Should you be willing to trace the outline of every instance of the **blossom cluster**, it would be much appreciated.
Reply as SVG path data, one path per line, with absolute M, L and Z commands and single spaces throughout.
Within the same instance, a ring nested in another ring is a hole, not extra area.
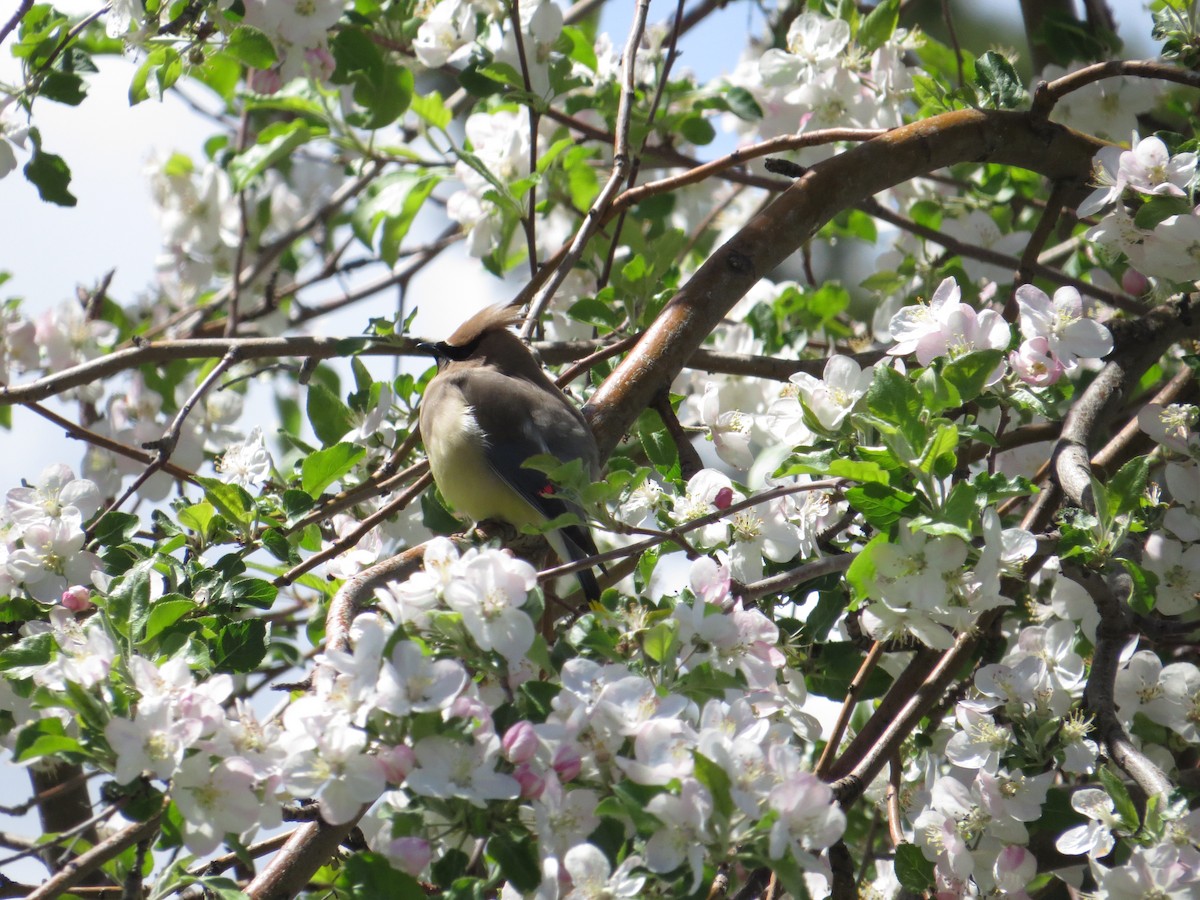
M 807 746 L 819 729 L 804 707 L 804 681 L 780 672 L 779 633 L 764 615 L 730 598 L 728 582 L 703 559 L 692 572 L 696 593 L 690 604 L 680 600 L 671 613 L 676 648 L 655 677 L 634 663 L 574 656 L 554 676 L 561 686 L 542 715 L 516 717 L 503 699 L 534 678 L 533 568 L 503 551 L 470 549 L 461 555 L 447 539 L 435 539 L 427 548 L 425 567 L 407 580 L 378 590 L 379 610 L 355 617 L 346 650 L 329 649 L 316 661 L 311 690 L 266 717 L 233 695 L 234 682 L 227 674 L 198 679 L 184 654 L 158 659 L 123 653 L 122 678 L 112 679 L 118 649 L 99 614 L 80 620 L 64 606 L 52 612 L 48 628 L 57 649 L 51 664 L 35 668 L 31 678 L 52 697 L 72 685 L 91 693 L 109 710 L 101 747 L 117 784 L 131 785 L 144 777 L 163 784 L 183 819 L 185 845 L 196 855 L 211 853 L 231 833 L 247 841 L 257 829 L 278 826 L 284 806 L 294 798 L 313 798 L 327 823 L 351 822 L 371 806 L 363 825 L 377 851 L 414 877 L 469 837 L 455 808 L 493 809 L 511 826 L 520 821 L 537 840 L 543 883 L 530 897 L 583 896 L 588 883 L 641 886 L 636 870 L 681 877 L 693 892 L 713 861 L 755 845 L 764 860 L 790 856 L 807 868 L 821 869 L 815 855 L 839 838 L 846 823 L 829 787 L 806 769 Z M 648 794 L 631 854 L 615 872 L 589 838 L 601 825 L 599 801 L 623 781 Z M 743 674 L 751 690 L 729 689 L 701 701 L 686 692 L 688 673 L 708 670 Z M 492 666 L 472 671 L 462 661 L 467 652 Z M 65 712 L 43 696 L 41 716 Z M 21 701 L 16 715 L 36 717 L 40 712 Z
M 48 603 L 85 601 L 93 586 L 93 574 L 102 567 L 99 557 L 84 549 L 86 538 L 83 526 L 100 508 L 102 498 L 96 484 L 89 480 L 77 478 L 69 467 L 57 463 L 45 469 L 35 485 L 10 489 L 0 513 L 0 595 L 9 596 L 23 590 L 36 600 Z
M 275 381 L 282 428 L 240 428 L 246 385 L 291 363 L 238 364 L 218 383 L 181 358 L 60 391 L 93 437 L 81 467 L 51 466 L 0 504 L 0 594 L 10 626 L 0 637 L 0 746 L 16 766 L 64 755 L 105 776 L 130 815 L 169 807 L 159 846 L 205 857 L 225 844 L 253 856 L 255 837 L 293 817 L 360 829 L 374 853 L 355 859 L 427 883 L 518 900 L 588 900 L 718 894 L 722 880 L 769 870 L 789 895 L 829 892 L 840 838 L 879 893 L 1027 897 L 1049 880 L 1047 847 L 1069 861 L 1055 876 L 1101 900 L 1200 893 L 1200 818 L 1176 795 L 1133 804 L 1117 750 L 1139 755 L 1176 785 L 1200 738 L 1200 659 L 1173 635 L 1194 625 L 1200 586 L 1200 414 L 1185 395 L 1141 406 L 1136 420 L 1159 449 L 1093 481 L 1094 507 L 1033 524 L 1044 491 L 1012 457 L 1064 415 L 1114 348 L 1112 320 L 1139 310 L 1125 292 L 1161 299 L 1200 277 L 1195 153 L 1166 130 L 1185 120 L 1178 100 L 1154 114 L 1163 131 L 1098 153 L 1095 194 L 1062 221 L 1033 172 L 968 163 L 880 194 L 899 214 L 843 209 L 772 280 L 760 279 L 708 338 L 719 368 L 762 371 L 762 379 L 686 369 L 610 457 L 610 476 L 581 490 L 602 546 L 638 543 L 597 602 L 572 610 L 539 585 L 535 567 L 503 551 L 430 540 L 421 570 L 376 592 L 374 607 L 320 622 L 345 581 L 451 523 L 434 495 L 381 523 L 398 485 L 419 466 L 411 420 L 427 377 L 401 367 L 376 381 L 365 354 Z M 693 26 L 647 25 L 632 59 L 562 0 L 425 0 L 400 4 L 208 0 L 164 5 L 115 0 L 93 19 L 76 22 L 39 3 L 9 22 L 28 83 L 0 88 L 0 179 L 18 167 L 51 197 L 67 173 L 29 117 L 35 99 L 79 102 L 91 56 L 124 48 L 138 66 L 130 99 L 158 96 L 180 77 L 201 80 L 233 126 L 194 160 L 178 153 L 147 167 L 162 232 L 158 285 L 125 308 L 101 291 L 27 318 L 15 299 L 0 306 L 0 388 L 27 373 L 56 374 L 164 338 L 275 336 L 400 285 L 403 308 L 387 305 L 337 356 L 407 338 L 414 304 L 430 306 L 413 276 L 456 242 L 493 274 L 553 272 L 578 233 L 570 267 L 541 316 L 548 337 L 608 344 L 652 330 L 673 294 L 763 207 L 761 145 L 695 168 L 720 127 L 776 148 L 826 127 L 884 129 L 965 106 L 1016 108 L 996 52 L 968 67 L 959 50 L 897 25 L 910 3 L 838 4 L 839 16 L 793 9 L 725 75 L 698 81 L 679 45 Z M 1063 96 L 1051 114 L 1106 139 L 1124 139 L 1153 100 L 1136 82 L 1104 78 Z M 1133 588 L 1110 602 L 1141 634 L 1116 647 L 1091 592 L 1113 573 Z M 951 691 L 911 693 L 922 665 L 944 650 L 957 665 Z M 1033 252 L 1039 221 L 1062 232 L 1035 284 L 1011 282 Z M 886 251 L 863 282 L 842 284 L 858 243 Z M 267 711 L 259 691 L 302 666 L 304 686 Z M 921 715 L 895 740 L 882 712 L 898 701 Z M 593 209 L 608 170 L 618 191 L 615 209 Z M 170 466 L 150 474 L 144 452 L 170 444 Z M 807 164 L 837 152 L 829 142 L 789 153 Z M 885 759 L 892 773 L 839 779 Z M 1174 353 L 1138 387 L 1186 362 Z M 430 241 L 435 216 L 455 227 Z
M 889 128 L 902 124 L 904 112 L 909 109 L 913 77 L 905 56 L 923 43 L 920 34 L 899 28 L 877 48 L 865 48 L 853 39 L 850 25 L 844 19 L 828 17 L 815 12 L 803 12 L 789 24 L 785 48 L 770 48 L 757 57 L 745 59 L 729 77 L 730 83 L 750 91 L 764 115 L 746 129 L 763 138 L 827 128 Z M 826 147 L 800 154 L 803 161 L 810 162 L 829 152 Z
M 1099 186 L 1079 208 L 1080 216 L 1108 210 L 1099 223 L 1087 232 L 1087 238 L 1112 255 L 1123 254 L 1135 270 L 1146 276 L 1161 278 L 1170 283 L 1190 283 L 1200 278 L 1200 213 L 1192 206 L 1197 157 L 1194 152 L 1170 153 L 1161 138 L 1153 136 L 1140 139 L 1135 131 L 1128 151 L 1113 146 L 1100 151 L 1095 160 L 1095 178 Z M 1183 209 L 1164 209 L 1169 215 L 1155 216 L 1152 225 L 1142 220 L 1139 210 L 1132 215 L 1125 206 L 1128 200 L 1140 205 L 1155 200 L 1170 200 Z
M 1156 579 L 1155 608 L 1166 616 L 1189 615 L 1197 608 L 1197 598 L 1200 593 L 1200 435 L 1196 427 L 1200 420 L 1200 410 L 1189 404 L 1168 404 L 1148 403 L 1138 415 L 1140 429 L 1164 448 L 1171 456 L 1164 466 L 1164 479 L 1168 497 L 1168 507 L 1162 517 L 1163 530 L 1150 535 L 1145 542 L 1143 565 Z

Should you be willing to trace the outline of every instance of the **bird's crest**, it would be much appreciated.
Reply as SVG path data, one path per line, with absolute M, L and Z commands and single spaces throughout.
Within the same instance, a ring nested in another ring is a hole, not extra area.
M 461 324 L 444 343 L 454 347 L 462 347 L 470 344 L 489 332 L 505 329 L 517 324 L 523 319 L 519 308 L 507 305 L 497 305 L 483 309 Z

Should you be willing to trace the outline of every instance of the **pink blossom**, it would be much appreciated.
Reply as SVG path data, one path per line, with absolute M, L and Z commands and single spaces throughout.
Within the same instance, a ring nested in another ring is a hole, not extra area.
M 1049 386 L 1057 382 L 1065 371 L 1063 364 L 1051 353 L 1047 338 L 1039 336 L 1024 341 L 1017 350 L 1011 352 L 1009 356 L 1009 365 L 1025 383 L 1039 387 Z
M 515 764 L 526 763 L 534 757 L 539 746 L 539 742 L 534 727 L 530 722 L 522 720 L 516 723 L 505 732 L 502 742 L 502 748 L 505 758 Z

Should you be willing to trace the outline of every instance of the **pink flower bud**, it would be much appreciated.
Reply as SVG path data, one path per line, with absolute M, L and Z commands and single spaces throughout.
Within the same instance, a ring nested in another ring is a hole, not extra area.
M 415 756 L 413 750 L 407 745 L 394 746 L 381 748 L 377 754 L 377 758 L 389 783 L 394 784 L 401 784 L 415 765 Z
M 393 840 L 387 844 L 383 853 L 396 864 L 401 870 L 414 877 L 422 873 L 429 864 L 432 858 L 432 851 L 428 841 L 418 837 L 402 837 Z
M 494 732 L 494 724 L 491 718 L 491 712 L 487 705 L 477 698 L 464 694 L 460 694 L 451 705 L 448 711 L 449 716 L 475 722 L 472 728 L 474 734 L 486 734 Z
M 552 766 L 560 781 L 568 782 L 579 776 L 582 766 L 582 760 L 578 748 L 571 744 L 563 743 L 555 753 Z
M 513 776 L 521 787 L 520 796 L 525 799 L 538 799 L 544 791 L 546 786 L 545 778 L 533 769 L 529 763 L 522 763 L 513 771 Z
M 712 504 L 719 510 L 723 510 L 727 509 L 732 505 L 733 499 L 733 491 L 731 487 L 722 487 L 716 494 Z
M 1121 280 L 1122 288 L 1128 293 L 1134 296 L 1141 296 L 1148 292 L 1150 288 L 1150 284 L 1148 278 L 1138 271 L 1132 268 L 1128 268 L 1123 274 Z
M 502 747 L 505 758 L 515 764 L 525 763 L 532 759 L 538 748 L 539 744 L 537 736 L 531 723 L 527 721 L 520 721 L 507 730 L 503 738 Z
M 74 612 L 82 612 L 92 609 L 95 605 L 91 602 L 89 589 L 81 585 L 74 585 L 62 593 L 61 600 L 63 607 Z

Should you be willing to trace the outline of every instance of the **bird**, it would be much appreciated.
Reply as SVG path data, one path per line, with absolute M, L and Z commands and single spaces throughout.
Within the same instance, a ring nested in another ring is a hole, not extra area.
M 420 429 L 435 484 L 454 511 L 475 521 L 500 520 L 520 529 L 523 525 L 538 525 L 571 511 L 583 519 L 583 509 L 560 493 L 544 473 L 523 465 L 529 458 L 546 453 L 565 463 L 578 459 L 593 482 L 600 478 L 599 453 L 593 432 L 581 412 L 547 375 L 527 345 L 509 328 L 521 320 L 520 311 L 510 306 L 490 306 L 467 319 L 445 341 L 418 343 L 418 349 L 435 357 L 439 370 L 427 386 L 419 410 Z M 576 561 L 598 553 L 586 524 L 571 524 L 546 533 L 547 541 L 563 561 Z M 576 575 L 589 602 L 599 600 L 599 584 L 591 569 L 581 569 Z

